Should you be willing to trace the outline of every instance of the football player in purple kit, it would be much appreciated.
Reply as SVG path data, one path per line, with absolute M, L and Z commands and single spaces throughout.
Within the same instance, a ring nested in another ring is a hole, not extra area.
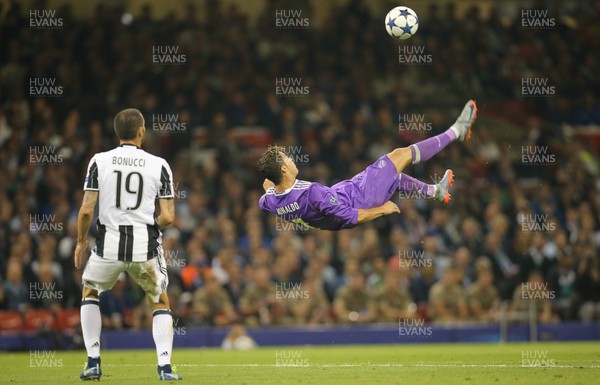
M 403 148 L 398 148 L 383 156 L 351 179 L 342 181 L 330 187 L 317 183 L 296 179 L 298 170 L 292 159 L 283 152 L 281 147 L 271 146 L 261 155 L 258 164 L 259 172 L 265 179 L 263 185 L 265 193 L 259 200 L 260 210 L 271 212 L 286 220 L 316 228 L 328 230 L 339 230 L 351 228 L 382 216 L 400 212 L 398 206 L 390 200 L 397 191 L 418 191 L 445 204 L 450 200 L 449 189 L 453 181 L 453 173 L 448 169 L 439 183 L 429 185 L 402 173 L 403 168 L 429 159 L 455 140 L 464 141 L 469 140 L 477 112 L 476 102 L 469 100 L 454 124 L 443 133 Z

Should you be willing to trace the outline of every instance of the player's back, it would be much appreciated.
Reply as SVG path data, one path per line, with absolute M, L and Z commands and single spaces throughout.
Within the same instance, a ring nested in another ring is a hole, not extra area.
M 84 190 L 99 191 L 98 237 L 95 252 L 100 256 L 110 259 L 129 261 L 145 261 L 153 257 L 161 241 L 159 228 L 155 225 L 155 198 L 173 198 L 172 173 L 166 161 L 132 145 L 122 145 L 112 150 L 97 154 L 92 158 L 88 167 Z
M 292 187 L 279 193 L 271 186 L 259 200 L 260 210 L 272 212 L 282 219 L 322 229 L 335 230 L 354 227 L 357 222 L 357 210 L 354 209 L 339 201 L 337 193 L 330 188 L 315 182 L 296 180 Z

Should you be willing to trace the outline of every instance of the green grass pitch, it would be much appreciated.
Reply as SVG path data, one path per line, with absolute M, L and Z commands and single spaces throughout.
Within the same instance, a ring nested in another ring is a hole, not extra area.
M 196 384 L 362 384 L 416 384 L 420 385 L 437 384 L 525 384 L 529 385 L 540 384 L 591 384 L 600 382 L 600 343 L 483 344 L 374 345 L 366 346 L 295 347 L 260 348 L 250 351 L 224 351 L 212 348 L 174 349 L 174 363 L 186 382 Z M 86 359 L 85 352 L 39 352 L 0 353 L 1 384 L 61 384 L 80 383 L 79 374 Z M 155 352 L 151 350 L 106 350 L 102 354 L 103 383 L 122 384 L 146 384 L 157 381 Z

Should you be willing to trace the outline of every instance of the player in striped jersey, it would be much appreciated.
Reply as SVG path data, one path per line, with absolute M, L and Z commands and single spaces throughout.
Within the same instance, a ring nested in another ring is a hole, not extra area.
M 173 322 L 166 290 L 168 282 L 166 266 L 162 247 L 161 230 L 174 221 L 174 197 L 172 171 L 166 161 L 141 149 L 145 133 L 144 119 L 139 110 L 127 109 L 118 113 L 114 120 L 114 129 L 120 141 L 119 147 L 109 151 L 96 154 L 90 160 L 84 185 L 84 195 L 78 218 L 78 235 L 74 258 L 75 267 L 79 269 L 82 265 L 87 246 L 87 238 L 97 200 L 99 203 L 99 213 L 97 221 L 98 235 L 82 277 L 83 289 L 81 308 L 81 323 L 89 362 L 79 376 L 83 380 L 101 379 L 100 355 L 101 317 L 99 307 L 99 295 L 113 287 L 119 275 L 125 271 L 144 289 L 153 306 L 153 336 L 157 351 L 159 379 L 164 380 L 178 380 L 183 378 L 174 372 L 171 366 L 171 356 L 173 340 Z M 160 215 L 155 218 L 156 198 L 159 203 Z
M 477 108 L 474 100 L 469 100 L 454 124 L 443 133 L 403 148 L 399 148 L 381 157 L 371 165 L 351 179 L 342 181 L 330 187 L 315 182 L 311 182 L 295 179 L 299 172 L 292 158 L 285 154 L 281 147 L 271 146 L 261 156 L 258 163 L 259 172 L 264 178 L 263 186 L 265 193 L 259 200 L 259 208 L 264 211 L 272 212 L 285 220 L 316 228 L 328 230 L 340 230 L 354 227 L 359 224 L 373 220 L 381 216 L 400 212 L 398 206 L 390 200 L 397 191 L 407 191 L 418 192 L 446 204 L 450 199 L 449 189 L 454 176 L 451 170 L 447 170 L 440 182 L 430 185 L 419 181 L 403 173 L 402 170 L 406 167 L 429 159 L 453 141 L 469 141 L 472 127 L 476 119 Z

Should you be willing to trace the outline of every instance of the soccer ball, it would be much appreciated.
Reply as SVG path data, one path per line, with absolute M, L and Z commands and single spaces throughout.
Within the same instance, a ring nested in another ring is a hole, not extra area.
M 398 6 L 389 11 L 385 18 L 385 27 L 389 35 L 395 38 L 403 40 L 408 39 L 418 31 L 419 21 L 417 14 L 410 8 L 403 6 Z

